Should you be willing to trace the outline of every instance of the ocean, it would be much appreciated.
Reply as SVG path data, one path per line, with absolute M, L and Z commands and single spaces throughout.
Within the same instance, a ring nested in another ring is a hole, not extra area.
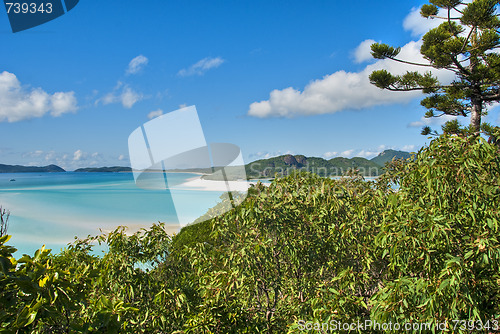
M 83 238 L 89 235 L 97 235 L 101 231 L 108 232 L 119 226 L 127 226 L 130 233 L 142 228 L 149 228 L 153 223 L 164 222 L 169 232 L 174 233 L 179 232 L 180 226 L 170 193 L 166 190 L 147 190 L 139 188 L 135 185 L 132 173 L 86 173 L 67 172 L 63 173 L 0 173 L 0 206 L 10 211 L 8 232 L 12 237 L 8 244 L 17 248 L 16 257 L 26 254 L 32 254 L 44 244 L 54 252 L 58 252 L 69 243 L 73 241 L 75 236 Z M 194 220 L 216 204 L 223 191 L 212 191 L 204 189 L 191 188 L 176 193 L 176 203 L 189 208 L 189 219 Z M 186 173 L 169 173 L 168 179 L 176 182 L 191 179 L 197 175 Z

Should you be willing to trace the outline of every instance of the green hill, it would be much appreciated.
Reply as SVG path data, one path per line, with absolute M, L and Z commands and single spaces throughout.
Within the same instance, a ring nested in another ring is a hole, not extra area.
M 382 152 L 376 157 L 371 159 L 371 161 L 381 166 L 385 166 L 386 163 L 393 160 L 394 159 L 407 159 L 411 158 L 412 154 L 408 153 L 409 152 L 393 150 L 389 149 Z
M 290 175 L 295 170 L 301 170 L 311 172 L 323 176 L 341 176 L 352 170 L 358 170 L 363 176 L 377 176 L 382 173 L 381 166 L 371 161 L 361 157 L 349 158 L 338 157 L 328 160 L 316 157 L 306 157 L 302 155 L 285 155 L 274 158 L 264 159 L 255 161 L 246 165 L 247 178 L 265 178 L 274 177 L 275 175 L 282 176 Z
M 125 167 L 116 166 L 112 167 L 108 167 L 90 168 L 80 168 L 75 170 L 75 172 L 130 172 L 133 170 L 129 167 Z
M 10 165 L 0 164 L 0 173 L 31 173 L 54 172 L 65 172 L 65 170 L 58 166 L 54 165 L 50 165 L 41 167 L 35 166 L 30 166 Z
M 351 171 L 356 170 L 363 176 L 378 176 L 384 173 L 384 166 L 387 161 L 391 161 L 394 158 L 399 159 L 401 158 L 406 159 L 411 157 L 410 153 L 402 151 L 390 150 L 385 150 L 376 157 L 370 160 L 360 157 L 347 158 L 343 157 L 338 157 L 327 160 L 323 158 L 315 157 L 307 157 L 303 155 L 293 155 L 289 154 L 266 159 L 260 159 L 245 165 L 246 174 L 248 179 L 273 178 L 277 175 L 282 176 L 290 175 L 295 170 L 311 172 L 323 177 L 341 176 Z M 204 179 L 215 180 L 221 179 L 221 174 L 216 175 L 207 175 L 203 176 Z M 229 179 L 237 179 L 231 177 L 233 168 L 231 167 L 226 167 L 226 173 Z M 234 174 L 239 175 L 235 169 Z

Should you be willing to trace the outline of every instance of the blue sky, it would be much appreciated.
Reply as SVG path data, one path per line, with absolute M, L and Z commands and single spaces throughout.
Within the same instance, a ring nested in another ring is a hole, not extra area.
M 420 95 L 384 92 L 370 85 L 366 76 L 374 69 L 385 68 L 397 73 L 408 69 L 401 65 L 370 59 L 368 46 L 373 41 L 403 46 L 402 55 L 417 61 L 420 36 L 434 23 L 418 18 L 418 6 L 426 2 L 404 1 L 174 1 L 159 0 L 137 1 L 96 1 L 82 0 L 71 12 L 46 24 L 15 34 L 11 32 L 6 12 L 0 9 L 0 163 L 32 165 L 57 164 L 68 170 L 86 166 L 129 165 L 127 140 L 130 133 L 152 117 L 175 110 L 184 105 L 196 105 L 207 142 L 230 142 L 240 146 L 246 161 L 287 153 L 330 158 L 336 156 L 360 156 L 371 158 L 386 148 L 416 150 L 429 140 L 419 134 L 423 123 L 439 127 L 440 120 L 423 120 L 424 109 L 419 104 Z M 498 123 L 498 110 L 493 109 L 488 117 L 489 122 Z M 450 79 L 446 73 L 436 73 L 444 82 Z

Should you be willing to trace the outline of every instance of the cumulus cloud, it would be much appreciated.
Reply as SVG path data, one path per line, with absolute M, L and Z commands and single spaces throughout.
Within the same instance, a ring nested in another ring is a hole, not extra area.
M 405 145 L 400 149 L 403 151 L 412 152 L 416 149 L 416 145 Z
M 428 31 L 439 26 L 444 20 L 437 18 L 425 18 L 420 15 L 420 7 L 414 7 L 406 17 L 403 22 L 403 28 L 408 31 L 410 31 L 413 36 L 418 37 L 424 35 Z M 448 13 L 446 9 L 440 8 L 437 15 L 439 17 L 447 17 Z M 471 3 L 471 0 L 465 0 L 462 5 L 458 5 L 457 9 L 463 10 L 467 3 Z M 456 17 L 460 15 L 460 13 L 452 9 L 451 17 Z M 466 36 L 470 30 L 466 30 L 464 33 Z M 497 11 L 498 14 L 498 8 Z
M 57 117 L 69 112 L 74 112 L 78 109 L 77 104 L 77 100 L 73 91 L 69 92 L 57 92 L 51 95 L 40 88 L 31 88 L 23 87 L 15 74 L 5 71 L 0 74 L 0 122 L 5 121 L 14 122 L 37 117 L 41 117 L 48 113 L 52 116 Z
M 423 117 L 420 118 L 420 120 L 409 123 L 408 126 L 409 127 L 436 126 L 440 126 L 444 124 L 448 121 L 459 119 L 461 119 L 456 116 L 448 115 L 441 115 L 443 116 L 429 118 Z
M 266 151 L 258 151 L 260 152 L 253 153 L 249 155 L 249 158 L 250 160 L 267 159 L 279 156 L 289 154 L 294 155 L 296 154 L 292 151 L 288 151 L 284 153 L 281 151 L 276 151 L 272 152 Z
M 125 108 L 130 108 L 137 102 L 143 99 L 143 95 L 134 91 L 134 90 L 129 87 L 125 87 L 119 97 L 120 101 Z
M 118 166 L 125 166 L 129 165 L 127 155 L 107 155 L 97 152 L 86 151 L 82 149 L 78 149 L 71 153 L 59 152 L 52 150 L 48 151 L 38 150 L 22 153 L 22 157 L 28 160 L 20 162 L 19 164 L 35 166 L 43 166 L 51 164 L 54 164 L 59 166 L 66 170 L 74 170 L 78 168 L 87 167 Z
M 22 156 L 23 157 L 39 157 L 43 155 L 44 151 L 40 150 L 34 150 L 36 151 L 27 152 L 23 153 Z
M 443 20 L 428 18 L 430 19 L 425 18 L 420 15 L 420 7 L 414 7 L 411 11 L 406 17 L 403 22 L 403 28 L 408 31 L 410 31 L 412 35 L 417 37 L 421 36 L 431 29 L 435 28 L 441 24 Z M 444 16 L 448 14 L 441 9 L 438 13 L 439 16 Z
M 75 161 L 79 161 L 83 159 L 85 155 L 83 151 L 79 149 L 80 150 L 75 151 L 73 155 L 73 160 Z
M 409 144 L 400 147 L 394 146 L 379 145 L 377 148 L 363 149 L 354 149 L 346 150 L 338 154 L 335 152 L 327 152 L 322 156 L 326 159 L 330 159 L 336 157 L 342 157 L 347 158 L 360 157 L 368 159 L 371 159 L 375 157 L 385 150 L 388 149 L 398 150 L 410 152 L 414 151 L 417 145 Z
M 218 67 L 223 63 L 226 61 L 220 57 L 212 58 L 208 57 L 203 59 L 202 59 L 188 68 L 186 69 L 181 69 L 178 73 L 178 75 L 183 77 L 187 76 L 198 75 L 202 75 L 207 71 L 213 68 L 217 68 Z
M 338 152 L 334 151 L 330 151 L 332 152 L 326 152 L 323 154 L 323 158 L 328 159 L 334 158 L 334 157 L 338 156 Z
M 132 108 L 134 104 L 144 99 L 144 94 L 137 92 L 127 85 L 119 81 L 113 90 L 113 91 L 107 94 L 102 98 L 97 100 L 96 103 L 97 104 L 101 102 L 105 105 L 110 104 L 117 103 L 121 103 L 123 107 L 128 108 L 128 109 Z
M 372 60 L 373 58 L 371 54 L 371 45 L 377 42 L 371 39 L 367 39 L 359 44 L 357 48 L 353 51 L 354 61 L 357 63 L 362 63 L 369 60 Z
M 158 110 L 153 111 L 148 114 L 147 117 L 150 119 L 152 119 L 162 115 L 163 114 L 163 110 L 162 109 L 158 109 Z
M 360 72 L 353 72 L 339 71 L 311 82 L 301 91 L 292 87 L 280 90 L 276 89 L 271 92 L 268 100 L 252 103 L 248 111 L 248 115 L 261 118 L 270 117 L 291 117 L 303 115 L 315 115 L 339 112 L 345 110 L 353 110 L 367 108 L 375 106 L 409 102 L 413 98 L 421 95 L 420 91 L 404 92 L 393 92 L 377 88 L 369 82 L 369 75 L 375 70 L 385 69 L 394 74 L 403 74 L 410 70 L 424 72 L 429 69 L 395 62 L 385 58 L 367 66 Z M 422 41 L 410 41 L 401 48 L 400 58 L 417 63 L 426 63 L 425 59 L 421 56 L 419 51 Z M 433 73 L 443 82 L 450 82 L 453 78 L 453 74 L 444 70 L 431 69 Z
M 131 60 L 126 71 L 127 74 L 135 74 L 141 71 L 148 63 L 148 58 L 142 55 L 139 55 Z
M 370 150 L 361 150 L 354 156 L 358 157 L 367 158 L 365 159 L 370 159 L 378 155 L 378 154 L 382 152 L 379 150 L 374 150 L 376 151 Z
M 349 149 L 351 150 L 346 150 L 340 153 L 340 156 L 343 157 L 350 158 L 354 156 L 355 150 L 353 149 Z
M 377 106 L 408 102 L 418 96 L 422 96 L 421 91 L 403 92 L 393 92 L 377 88 L 369 82 L 369 75 L 375 70 L 384 69 L 394 74 L 401 75 L 409 71 L 418 71 L 422 73 L 430 70 L 443 83 L 450 83 L 454 77 L 452 72 L 425 67 L 404 64 L 387 59 L 382 59 L 368 65 L 363 70 L 356 72 L 338 71 L 312 81 L 301 90 L 291 87 L 271 91 L 268 99 L 253 103 L 249 106 L 248 115 L 261 118 L 272 117 L 285 117 L 306 116 L 333 113 L 346 110 L 357 110 Z M 411 41 L 402 47 L 398 58 L 417 63 L 429 64 L 420 53 L 420 48 L 422 44 L 422 39 Z M 419 34 L 423 31 L 429 29 L 429 26 L 423 26 L 426 21 L 417 21 L 416 14 L 419 14 L 419 9 L 413 9 L 405 20 L 405 28 Z M 374 40 L 364 40 L 354 51 L 355 62 L 361 62 L 368 59 L 369 47 Z

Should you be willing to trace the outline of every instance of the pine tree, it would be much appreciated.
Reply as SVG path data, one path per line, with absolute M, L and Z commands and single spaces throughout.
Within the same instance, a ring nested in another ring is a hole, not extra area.
M 430 30 L 423 36 L 420 52 L 429 63 L 423 64 L 410 62 L 397 58 L 401 48 L 378 43 L 371 45 L 372 56 L 377 59 L 389 59 L 403 63 L 452 71 L 456 76 L 450 84 L 443 84 L 429 71 L 424 74 L 409 71 L 403 75 L 394 75 L 385 70 L 378 70 L 371 73 L 370 82 L 380 88 L 395 91 L 408 91 L 419 90 L 428 95 L 420 102 L 427 110 L 425 117 L 438 117 L 443 115 L 470 116 L 470 124 L 468 129 L 461 129 L 454 124 L 445 125 L 442 130 L 478 134 L 481 130 L 496 140 L 499 132 L 497 127 L 481 123 L 481 118 L 486 115 L 486 106 L 500 101 L 500 55 L 496 52 L 500 44 L 500 22 L 497 12 L 500 0 L 473 0 L 473 2 L 456 0 L 430 0 L 430 4 L 422 5 L 420 13 L 424 18 L 444 21 L 438 27 Z M 432 130 L 425 126 L 421 134 L 429 134 Z

